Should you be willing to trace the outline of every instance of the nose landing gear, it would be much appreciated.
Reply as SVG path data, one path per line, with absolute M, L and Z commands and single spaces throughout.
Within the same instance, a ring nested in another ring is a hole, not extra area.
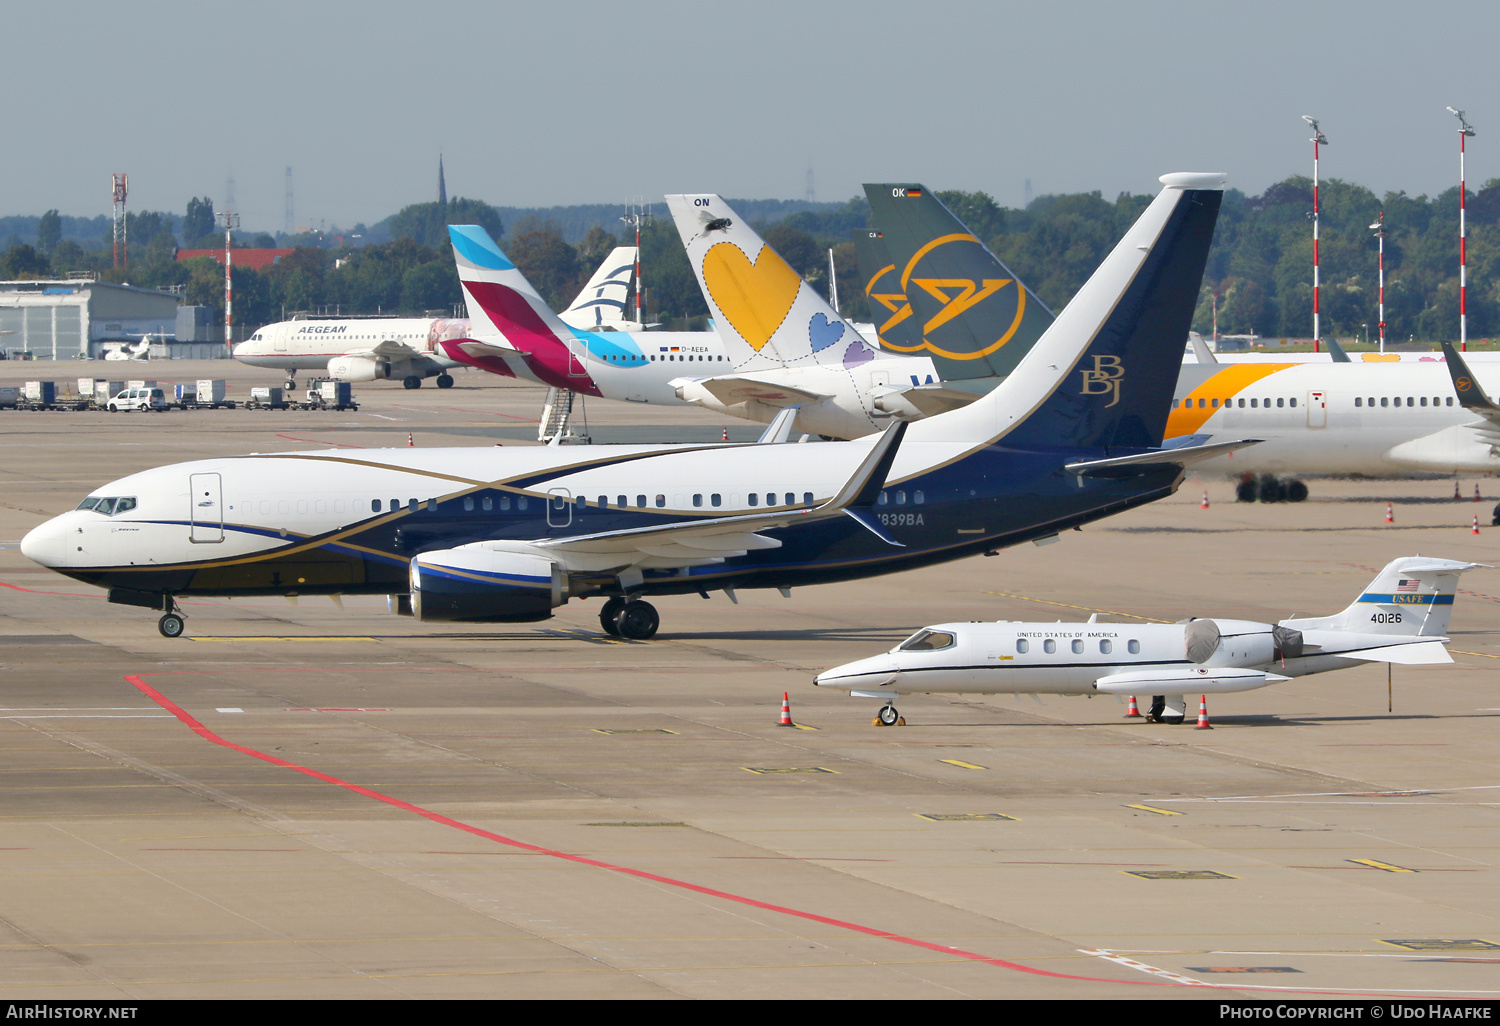
M 905 726 L 906 722 L 897 710 L 893 704 L 887 704 L 879 710 L 872 724 L 876 726 Z
M 173 599 L 167 598 L 170 605 L 169 610 L 161 616 L 158 622 L 158 630 L 163 637 L 174 639 L 183 635 L 185 628 L 185 618 L 181 613 Z

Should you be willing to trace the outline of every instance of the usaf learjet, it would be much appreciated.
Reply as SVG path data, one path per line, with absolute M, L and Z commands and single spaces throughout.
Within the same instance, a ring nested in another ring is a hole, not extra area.
M 951 693 L 1091 695 L 1154 695 L 1148 717 L 1165 723 L 1181 723 L 1186 713 L 1185 696 L 1244 692 L 1301 676 L 1376 662 L 1403 664 L 1451 664 L 1445 637 L 1460 574 L 1480 564 L 1416 556 L 1391 561 L 1346 609 L 1330 617 L 1287 619 L 1274 624 L 1230 619 L 1194 618 L 1174 624 L 1067 623 L 981 622 L 939 624 L 924 628 L 887 653 L 838 666 L 815 677 L 815 685 L 849 690 L 854 697 L 881 701 L 876 722 L 890 727 L 901 719 L 893 703 L 903 693 Z
M 35 528 L 21 542 L 25 556 L 67 575 L 107 589 L 110 601 L 163 611 L 158 628 L 168 637 L 183 632 L 178 597 L 382 593 L 424 621 L 519 622 L 542 620 L 570 599 L 601 596 L 603 630 L 638 640 L 653 635 L 660 620 L 646 596 L 799 586 L 877 576 L 1043 539 L 1171 494 L 1183 480 L 1185 466 L 1246 443 L 1158 448 L 1224 187 L 1223 174 L 1164 175 L 1162 191 L 1031 351 L 997 389 L 961 409 L 851 442 L 785 443 L 785 419 L 764 444 L 496 447 L 297 452 L 208 459 L 136 473 L 95 489 L 78 507 Z M 498 249 L 466 236 L 459 258 L 494 270 L 510 266 Z

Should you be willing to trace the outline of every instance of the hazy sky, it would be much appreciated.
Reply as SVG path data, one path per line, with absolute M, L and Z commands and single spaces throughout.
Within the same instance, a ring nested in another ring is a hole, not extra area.
M 849 198 L 864 181 L 917 180 L 936 188 L 984 189 L 1005 205 L 1021 205 L 1026 178 L 1036 194 L 1085 190 L 1152 192 L 1163 171 L 1222 170 L 1247 194 L 1312 165 L 1303 113 L 1318 117 L 1329 140 L 1321 172 L 1377 189 L 1432 194 L 1457 183 L 1457 125 L 1445 106 L 1463 107 L 1480 134 L 1469 142 L 1468 181 L 1500 176 L 1500 109 L 1485 48 L 1498 36 L 1500 4 L 1363 2 L 1133 3 L 759 0 L 739 4 L 464 0 L 217 3 L 139 0 L 124 7 L 86 1 L 62 7 L 9 4 L 4 13 L 7 142 L 0 156 L 0 214 L 107 214 L 111 171 L 130 174 L 130 208 L 181 212 L 192 195 L 210 195 L 221 210 L 231 172 L 245 228 L 283 227 L 285 167 L 293 166 L 298 224 L 374 222 L 409 203 L 435 199 L 437 153 L 444 153 L 449 193 L 515 206 L 610 202 L 685 190 L 745 197 L 802 197 L 811 160 L 819 200 Z

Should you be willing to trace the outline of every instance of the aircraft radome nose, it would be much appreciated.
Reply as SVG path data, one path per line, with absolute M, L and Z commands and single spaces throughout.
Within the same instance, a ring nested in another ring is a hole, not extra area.
M 55 519 L 45 522 L 24 535 L 20 546 L 22 554 L 36 563 L 49 568 L 55 568 L 64 565 L 64 548 L 62 534 Z

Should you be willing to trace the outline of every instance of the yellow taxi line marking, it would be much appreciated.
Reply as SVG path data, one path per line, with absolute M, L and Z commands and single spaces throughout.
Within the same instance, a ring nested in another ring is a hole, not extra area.
M 1164 816 L 1173 816 L 1184 815 L 1184 813 L 1171 810 L 1166 810 L 1142 804 L 1131 804 L 1123 807 L 1135 809 Z
M 1394 873 L 1415 873 L 1419 871 L 1403 867 L 1372 859 L 1349 859 L 1348 861 L 1352 863 Z
M 938 762 L 966 769 L 983 770 L 989 768 L 983 766 L 956 759 L 942 759 Z
M 374 637 L 344 636 L 195 636 L 188 639 L 197 642 L 255 642 L 278 641 L 319 642 L 350 641 L 359 641 L 374 642 Z

